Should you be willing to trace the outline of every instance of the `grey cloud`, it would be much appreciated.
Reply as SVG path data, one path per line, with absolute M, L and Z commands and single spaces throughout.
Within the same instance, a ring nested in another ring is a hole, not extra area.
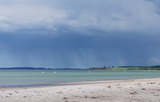
M 58 0 L 60 1 L 54 0 L 50 0 L 42 1 L 44 0 L 36 1 L 38 0 L 30 1 L 32 0 L 26 1 L 28 0 L 19 1 L 15 0 L 16 3 L 10 2 L 8 0 L 8 4 L 10 3 L 13 5 L 6 5 L 2 6 L 3 9 L 10 8 L 10 10 L 14 12 L 15 15 L 7 15 L 13 13 L 6 10 L 5 11 L 5 12 L 0 11 L 2 15 L 0 15 L 0 17 L 11 20 L 9 21 L 15 23 L 16 27 L 14 28 L 18 28 L 21 29 L 21 27 L 32 27 L 41 25 L 42 27 L 50 29 L 51 27 L 49 26 L 53 26 L 55 29 L 59 24 L 62 25 L 66 25 L 73 29 L 73 30 L 80 31 L 92 28 L 93 29 L 97 29 L 109 32 L 112 31 L 139 31 L 143 32 L 152 31 L 158 30 L 158 29 L 160 22 L 160 16 L 156 13 L 157 9 L 157 6 L 152 2 L 151 2 L 144 0 L 120 0 L 122 1 L 116 0 L 103 0 L 99 1 L 95 0 L 84 0 L 86 1 L 78 0 Z M 13 25 L 6 23 L 9 27 L 5 29 L 9 30 Z M 5 1 L 0 1 L 3 2 Z
M 59 5 L 58 9 L 61 9 L 68 13 L 69 17 L 65 23 L 66 23 L 73 28 L 82 30 L 89 27 L 96 28 L 107 31 L 115 31 L 113 30 L 120 31 L 148 31 L 152 30 L 152 31 L 156 30 L 160 25 L 156 22 L 160 22 L 159 17 L 160 19 L 160 16 L 156 13 L 157 9 L 157 7 L 153 2 L 149 2 L 144 0 L 120 0 L 122 1 L 116 0 L 103 0 L 99 1 L 93 0 L 88 0 L 84 2 L 79 0 L 74 1 L 72 0 L 66 1 L 60 0 L 62 1 L 58 1 L 57 5 Z

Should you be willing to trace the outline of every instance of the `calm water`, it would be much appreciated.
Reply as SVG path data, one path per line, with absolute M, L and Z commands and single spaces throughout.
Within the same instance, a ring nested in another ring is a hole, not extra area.
M 53 84 L 57 84 L 69 82 L 73 82 L 90 81 L 95 81 L 106 80 L 127 79 L 131 79 L 150 78 L 160 78 L 160 71 L 97 71 L 79 70 L 0 70 L 0 87 L 15 86 L 21 86 L 38 85 Z

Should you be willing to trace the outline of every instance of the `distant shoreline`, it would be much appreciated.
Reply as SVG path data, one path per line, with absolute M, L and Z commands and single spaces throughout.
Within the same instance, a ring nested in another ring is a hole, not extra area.
M 160 70 L 160 65 L 155 65 L 153 66 L 111 66 L 105 67 L 107 66 L 101 67 L 97 67 L 83 68 L 49 68 L 45 67 L 47 68 L 43 67 L 10 67 L 2 68 L 4 67 L 0 68 L 0 70 L 103 70 L 116 71 L 131 70 Z
M 42 68 L 28 67 L 12 67 L 8 68 L 0 68 L 0 70 L 87 70 L 89 69 L 77 68 Z

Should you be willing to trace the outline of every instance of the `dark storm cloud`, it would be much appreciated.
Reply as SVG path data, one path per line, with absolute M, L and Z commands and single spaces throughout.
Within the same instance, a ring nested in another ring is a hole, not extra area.
M 99 33 L 100 31 L 95 31 L 92 33 L 98 33 L 102 36 L 94 34 L 94 36 L 89 35 L 79 34 L 79 32 L 75 32 L 70 30 L 64 31 L 58 32 L 58 36 L 51 36 L 31 34 L 26 34 L 22 35 L 16 34 L 4 34 L 0 35 L 1 51 L 1 59 L 5 59 L 1 65 L 6 64 L 16 66 L 33 66 L 56 67 L 83 67 L 98 66 L 121 65 L 148 65 L 154 63 L 154 64 L 158 62 L 159 54 L 156 52 L 159 51 L 159 45 L 160 41 L 158 39 L 159 35 L 152 36 L 148 35 L 136 35 L 138 33 L 130 34 L 134 32 L 126 32 L 122 34 L 118 32 L 111 32 L 107 35 L 108 34 L 103 34 L 104 32 Z M 22 33 L 27 33 L 32 31 L 26 31 Z
M 159 43 L 160 31 L 159 29 L 160 25 L 159 4 L 157 0 L 103 0 L 99 1 L 95 0 L 49 0 L 21 0 L 23 1 L 15 0 L 11 1 L 7 0 L 1 0 L 0 11 L 0 67 L 17 66 L 23 66 L 46 67 L 85 67 L 98 66 L 121 65 L 145 65 L 160 64 L 160 53 L 159 55 L 160 48 Z

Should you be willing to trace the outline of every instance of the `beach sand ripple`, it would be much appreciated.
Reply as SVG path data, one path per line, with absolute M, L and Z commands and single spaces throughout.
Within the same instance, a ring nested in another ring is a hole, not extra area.
M 146 79 L 126 80 L 117 80 L 103 81 L 91 82 L 71 83 L 70 85 L 52 86 L 35 87 L 19 88 L 0 88 L 0 102 L 160 102 L 160 78 L 154 78 L 152 79 Z

